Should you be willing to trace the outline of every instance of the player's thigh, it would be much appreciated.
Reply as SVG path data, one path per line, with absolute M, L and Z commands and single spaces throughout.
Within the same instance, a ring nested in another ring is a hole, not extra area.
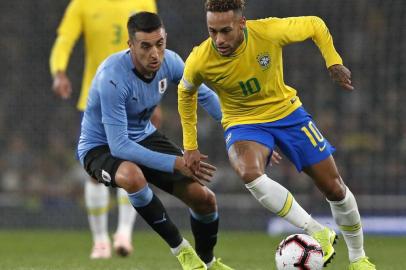
M 117 187 L 116 178 L 116 173 L 121 164 L 125 161 L 124 160 L 116 158 L 111 155 L 109 147 L 106 145 L 102 145 L 104 146 L 99 146 L 92 149 L 87 153 L 84 159 L 84 167 L 89 176 L 101 183 L 107 186 Z
M 169 193 L 172 194 L 174 193 L 174 185 L 179 182 L 192 181 L 185 176 L 175 171 L 172 173 L 164 172 L 149 168 L 145 166 L 139 166 L 141 169 L 147 181 L 148 182 Z M 179 156 L 183 156 L 182 150 L 177 145 L 172 142 L 164 135 L 157 131 L 138 143 L 141 145 L 152 151 Z
M 309 115 L 307 116 L 301 116 L 301 121 L 294 125 L 283 127 L 276 127 L 271 129 L 271 131 L 274 136 L 276 143 L 280 149 L 296 167 L 298 171 L 302 171 L 305 168 L 318 163 L 330 157 L 332 153 L 334 153 L 335 149 L 321 133 L 314 122 Z
M 274 147 L 274 137 L 262 127 L 261 124 L 248 124 L 246 125 L 240 125 L 234 126 L 226 130 L 224 134 L 229 158 L 231 165 L 243 180 L 248 182 L 263 174 L 266 166 L 269 161 L 270 156 Z
M 164 172 L 146 167 L 144 166 L 139 166 L 143 173 L 147 182 L 150 183 L 164 191 L 170 194 L 174 194 L 174 189 L 176 184 L 179 183 L 187 182 L 188 181 L 192 181 L 192 180 L 181 174 L 175 171 L 176 172 L 170 173 Z
M 268 147 L 258 142 L 245 140 L 246 141 L 237 141 L 229 148 L 228 153 L 229 159 L 232 166 L 237 171 L 242 169 L 247 170 L 257 170 L 264 171 L 270 155 L 271 151 Z

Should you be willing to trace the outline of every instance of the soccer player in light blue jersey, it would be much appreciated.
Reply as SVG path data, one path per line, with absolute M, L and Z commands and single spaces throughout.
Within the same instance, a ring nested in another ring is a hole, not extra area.
M 151 124 L 150 119 L 152 113 L 164 95 L 170 82 L 177 83 L 182 79 L 184 64 L 181 58 L 174 52 L 166 49 L 166 33 L 160 17 L 154 13 L 142 12 L 130 17 L 127 24 L 129 35 L 129 49 L 112 55 L 101 64 L 92 83 L 87 105 L 82 122 L 81 134 L 78 146 L 78 153 L 80 161 L 90 176 L 99 182 L 112 187 L 121 187 L 127 191 L 130 202 L 144 219 L 168 244 L 184 270 L 198 269 L 231 270 L 213 255 L 213 250 L 217 240 L 218 224 L 219 223 L 215 194 L 204 185 L 202 181 L 210 181 L 216 168 L 202 160 L 208 157 L 201 154 L 200 171 L 193 172 L 186 167 L 182 154 L 182 150 L 163 135 Z M 183 201 L 190 209 L 191 228 L 195 239 L 195 251 L 181 235 L 177 228 L 172 222 L 160 200 L 149 187 L 149 182 Z M 199 88 L 198 101 L 216 120 L 220 120 L 222 116 L 217 95 L 204 85 Z

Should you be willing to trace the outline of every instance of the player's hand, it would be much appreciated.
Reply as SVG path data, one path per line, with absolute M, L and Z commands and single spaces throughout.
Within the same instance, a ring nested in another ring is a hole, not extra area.
M 270 163 L 271 167 L 273 163 L 274 164 L 279 165 L 281 160 L 282 160 L 282 156 L 275 150 L 273 150 L 271 158 L 271 165 Z
M 55 93 L 60 97 L 63 99 L 67 99 L 71 96 L 72 90 L 71 83 L 69 79 L 65 73 L 63 72 L 59 72 L 54 76 L 52 88 Z
M 186 166 L 196 173 L 197 172 L 200 170 L 200 162 L 206 160 L 207 160 L 208 156 L 206 155 L 201 154 L 199 150 L 197 149 L 195 150 L 185 150 L 184 153 L 184 157 L 186 164 Z
M 175 170 L 179 171 L 182 174 L 188 177 L 202 185 L 204 185 L 212 180 L 215 170 L 216 172 L 216 167 L 208 163 L 201 161 L 200 162 L 199 170 L 195 172 L 194 172 L 189 168 L 186 165 L 186 163 L 183 157 L 177 157 L 175 161 Z
M 342 65 L 338 64 L 331 66 L 328 68 L 330 76 L 334 82 L 338 83 L 339 85 L 347 90 L 354 90 L 354 88 L 352 85 L 351 76 L 351 72 L 349 69 Z

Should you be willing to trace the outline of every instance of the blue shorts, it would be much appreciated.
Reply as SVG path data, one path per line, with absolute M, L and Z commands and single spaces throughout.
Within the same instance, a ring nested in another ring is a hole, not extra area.
M 268 147 L 272 152 L 276 144 L 296 167 L 299 172 L 304 168 L 317 163 L 325 159 L 335 152 L 335 148 L 324 138 L 314 123 L 310 114 L 306 112 L 303 107 L 300 107 L 285 118 L 273 122 L 254 124 L 245 124 L 233 126 L 229 128 L 224 132 L 224 136 L 226 143 L 227 151 L 236 141 L 255 141 Z

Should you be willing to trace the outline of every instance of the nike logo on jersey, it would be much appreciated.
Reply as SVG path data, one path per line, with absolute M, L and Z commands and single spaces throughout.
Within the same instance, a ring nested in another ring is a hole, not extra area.
M 321 152 L 326 148 L 326 144 L 328 143 L 324 142 L 324 145 L 321 147 L 319 147 L 319 151 Z

